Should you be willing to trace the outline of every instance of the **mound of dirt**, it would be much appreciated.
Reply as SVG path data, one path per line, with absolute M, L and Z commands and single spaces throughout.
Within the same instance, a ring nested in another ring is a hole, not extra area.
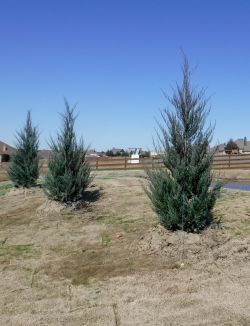
M 46 200 L 42 205 L 37 208 L 36 212 L 40 215 L 51 215 L 49 214 L 59 213 L 63 211 L 67 212 L 71 212 L 82 209 L 86 207 L 86 203 L 83 201 L 79 201 L 71 203 L 63 203 L 56 201 L 50 200 Z
M 63 210 L 67 208 L 67 206 L 66 205 L 59 202 L 54 201 L 50 200 L 46 200 L 43 204 L 36 209 L 37 214 L 42 215 L 47 215 L 56 213 L 60 213 Z
M 232 259 L 250 259 L 250 244 L 249 240 L 232 239 L 224 230 L 208 228 L 208 229 L 199 234 L 188 233 L 181 231 L 172 232 L 167 230 L 159 224 L 150 230 L 146 235 L 142 237 L 138 249 L 149 255 L 155 254 L 157 255 L 161 255 L 169 259 L 180 260 L 186 259 L 192 261 L 210 258 L 213 260 L 229 258 Z

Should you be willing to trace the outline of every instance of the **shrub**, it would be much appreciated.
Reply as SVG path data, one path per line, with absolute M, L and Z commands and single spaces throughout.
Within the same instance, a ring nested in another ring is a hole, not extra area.
M 157 150 L 160 153 L 164 163 L 164 168 L 148 171 L 149 186 L 147 193 L 159 218 L 162 225 L 168 229 L 173 230 L 183 229 L 188 232 L 197 232 L 203 229 L 212 222 L 212 217 L 211 211 L 220 193 L 221 185 L 219 182 L 210 190 L 211 180 L 211 169 L 213 157 L 213 153 L 208 153 L 208 146 L 212 138 L 213 130 L 211 126 L 206 129 L 204 127 L 208 113 L 207 106 L 208 101 L 203 90 L 197 90 L 191 87 L 190 78 L 190 71 L 188 61 L 185 56 L 182 68 L 183 79 L 181 85 L 177 84 L 172 96 L 167 98 L 174 110 L 171 111 L 166 109 L 160 112 L 164 123 L 159 123 Z
M 11 165 L 9 171 L 9 176 L 15 187 L 20 187 L 29 188 L 36 185 L 37 180 L 39 176 L 39 157 L 38 152 L 39 140 L 39 136 L 37 127 L 33 127 L 32 124 L 31 114 L 28 110 L 26 121 L 24 128 L 17 133 L 16 140 L 17 140 L 16 144 L 17 152 L 11 156 Z
M 74 202 L 83 199 L 85 194 L 86 189 L 92 180 L 90 173 L 90 168 L 86 158 L 87 148 L 84 148 L 83 141 L 77 142 L 76 135 L 74 131 L 74 125 L 75 121 L 74 108 L 70 108 L 68 103 L 65 99 L 65 112 L 62 116 L 63 127 L 57 135 L 55 140 L 51 139 L 50 149 L 51 147 L 51 158 L 49 162 L 49 170 L 45 180 L 44 187 L 46 195 L 53 200 L 63 202 Z

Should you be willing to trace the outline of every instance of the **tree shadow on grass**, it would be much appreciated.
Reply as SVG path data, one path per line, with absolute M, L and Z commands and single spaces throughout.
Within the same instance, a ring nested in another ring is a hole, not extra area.
M 84 195 L 83 200 L 89 203 L 91 203 L 95 202 L 100 199 L 100 198 L 102 195 L 101 191 L 99 190 L 101 189 L 97 189 L 89 191 L 85 191 Z
M 99 200 L 102 195 L 100 189 L 96 189 L 94 190 L 88 190 L 84 192 L 84 195 L 82 199 L 78 201 L 73 204 L 74 210 L 79 210 L 89 208 L 90 205 L 98 200 Z

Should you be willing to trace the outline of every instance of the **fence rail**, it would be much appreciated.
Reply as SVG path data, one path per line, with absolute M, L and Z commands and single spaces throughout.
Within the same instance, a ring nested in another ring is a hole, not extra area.
M 240 154 L 236 155 L 216 155 L 214 156 L 213 165 L 213 169 L 250 169 L 250 155 L 248 154 Z
M 155 168 L 163 166 L 162 160 L 158 158 L 139 158 L 141 159 L 126 157 L 94 157 L 92 158 L 88 158 L 89 163 L 92 170 L 136 170 L 148 168 Z M 236 155 L 215 155 L 213 162 L 213 170 L 239 169 L 250 169 L 250 154 L 240 154 Z M 8 180 L 8 171 L 10 164 L 9 162 L 0 163 L 0 181 Z M 48 161 L 43 160 L 41 169 L 43 173 L 47 171 L 48 165 Z
M 139 158 L 121 157 L 102 158 L 96 157 L 98 158 L 90 158 L 89 161 L 90 167 L 95 170 L 131 170 L 138 169 L 153 168 L 158 166 L 162 166 L 162 160 L 157 158 L 143 158 L 137 159 Z
M 137 169 L 154 168 L 158 167 L 163 166 L 162 160 L 158 158 L 147 158 L 133 159 L 128 157 L 124 158 L 114 157 L 116 158 L 100 158 L 90 158 L 89 160 L 91 168 L 95 170 L 107 170 L 122 169 L 126 170 L 133 169 Z M 237 155 L 215 155 L 213 162 L 213 170 L 236 169 L 250 169 L 250 154 L 241 154 Z

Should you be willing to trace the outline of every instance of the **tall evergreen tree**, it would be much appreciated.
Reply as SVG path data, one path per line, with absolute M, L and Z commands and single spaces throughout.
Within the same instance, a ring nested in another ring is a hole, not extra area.
M 77 142 L 76 135 L 74 129 L 74 125 L 76 117 L 74 114 L 74 108 L 70 108 L 69 104 L 65 99 L 65 113 L 61 116 L 62 118 L 63 126 L 61 130 L 57 135 L 55 140 L 51 139 L 50 147 L 52 152 L 50 161 L 49 162 L 49 170 L 45 180 L 44 186 L 45 192 L 50 199 L 62 202 L 74 202 L 83 199 L 86 188 L 92 180 L 90 173 L 90 168 L 86 158 L 87 149 L 84 148 L 83 141 Z
M 17 140 L 16 144 L 17 152 L 12 156 L 10 169 L 9 170 L 9 177 L 16 187 L 22 187 L 29 188 L 36 185 L 37 180 L 39 176 L 39 157 L 38 153 L 39 141 L 39 135 L 37 127 L 33 127 L 32 122 L 31 115 L 30 111 L 28 111 L 25 125 L 23 129 L 17 133 L 16 140 Z
M 161 115 L 163 122 L 158 124 L 159 129 L 157 135 L 158 139 L 157 148 L 163 158 L 164 168 L 148 171 L 149 183 L 147 193 L 159 218 L 162 225 L 168 229 L 173 230 L 181 229 L 190 232 L 197 232 L 203 229 L 212 222 L 212 217 L 211 211 L 220 193 L 221 185 L 222 184 L 218 183 L 210 190 L 211 180 L 211 172 L 213 157 L 213 153 L 208 152 L 208 147 L 212 137 L 213 131 L 212 127 L 205 128 L 205 124 L 209 111 L 207 108 L 208 100 L 205 96 L 204 90 L 197 90 L 191 86 L 190 78 L 191 74 L 187 58 L 184 55 L 184 61 L 182 67 L 182 84 L 177 84 L 171 97 L 165 96 L 174 110 L 166 110 L 161 111 Z

